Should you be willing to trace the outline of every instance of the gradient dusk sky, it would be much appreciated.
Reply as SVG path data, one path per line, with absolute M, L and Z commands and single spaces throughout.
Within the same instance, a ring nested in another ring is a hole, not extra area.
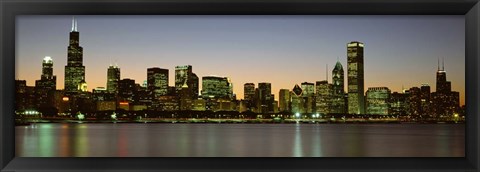
M 393 91 L 401 92 L 402 88 L 419 87 L 424 83 L 428 83 L 434 92 L 438 58 L 444 59 L 447 79 L 452 82 L 452 90 L 460 92 L 460 104 L 463 105 L 465 100 L 465 16 L 187 16 L 83 16 L 76 16 L 80 38 L 80 44 L 83 48 L 83 62 L 86 69 L 86 80 L 89 90 L 99 87 L 106 87 L 107 67 L 116 62 L 121 69 L 121 78 L 130 78 L 141 84 L 146 79 L 147 67 L 157 67 L 169 69 L 169 85 L 174 86 L 174 68 L 179 65 L 192 65 L 194 73 L 199 76 L 201 90 L 201 78 L 208 75 L 225 76 L 231 78 L 237 98 L 243 98 L 243 83 L 251 82 L 258 86 L 259 82 L 272 82 L 272 92 L 277 100 L 279 89 L 292 89 L 296 83 L 321 81 L 326 79 L 326 65 L 328 64 L 328 81 L 331 82 L 331 72 L 338 58 L 344 67 L 345 75 L 345 87 L 347 83 L 347 54 L 346 43 L 353 41 L 359 41 L 364 43 L 365 88 L 387 86 Z M 57 77 L 57 89 L 64 89 L 64 67 L 67 62 L 67 49 L 73 16 L 54 16 L 37 15 L 16 17 L 16 79 L 27 80 L 27 85 L 34 86 L 35 80 L 40 79 L 42 60 L 45 56 L 52 56 L 54 63 L 54 73 Z

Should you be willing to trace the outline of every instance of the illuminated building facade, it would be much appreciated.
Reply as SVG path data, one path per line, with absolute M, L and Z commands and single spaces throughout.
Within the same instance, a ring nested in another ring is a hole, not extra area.
M 35 84 L 35 88 L 36 100 L 37 101 L 36 106 L 39 108 L 53 108 L 53 96 L 54 92 L 56 89 L 56 77 L 53 73 L 53 61 L 51 57 L 47 56 L 43 59 L 42 64 L 42 72 L 40 80 L 36 80 Z
M 364 44 L 360 42 L 354 41 L 347 44 L 347 53 L 348 63 L 347 67 L 348 89 L 348 113 L 353 114 L 364 114 L 365 112 L 364 84 Z
M 302 96 L 303 92 L 299 85 L 297 83 L 292 90 L 291 95 L 291 105 L 292 113 L 305 113 L 305 109 L 304 106 L 305 102 Z
M 197 75 L 192 72 L 192 66 L 190 65 L 185 65 L 183 66 L 176 66 L 175 69 L 175 89 L 177 94 L 181 91 L 184 83 L 186 82 L 189 89 L 190 89 L 191 97 L 196 98 L 198 97 L 199 87 L 198 88 L 199 82 L 199 80 Z
M 407 102 L 408 104 L 407 113 L 411 116 L 415 118 L 419 118 L 422 112 L 422 97 L 421 88 L 417 87 L 414 87 L 410 88 L 408 92 L 409 92 Z
M 393 92 L 391 95 L 390 105 L 391 109 L 391 113 L 392 115 L 401 116 L 405 116 L 407 115 L 408 105 L 408 101 L 407 103 L 408 97 L 408 93 L 403 93 Z
M 204 76 L 206 77 L 202 77 L 202 88 L 201 95 L 202 93 L 202 98 L 206 99 L 213 98 L 232 98 L 233 96 L 233 87 L 229 78 L 225 77 L 211 76 Z
M 314 83 L 304 82 L 302 83 L 301 84 L 302 92 L 302 96 L 304 100 L 304 108 L 306 113 L 313 113 L 315 110 L 315 103 L 316 105 L 315 96 L 315 87 Z
M 120 79 L 120 68 L 117 66 L 110 65 L 107 70 L 107 91 L 111 93 L 118 94 L 118 83 Z
M 385 115 L 389 115 L 390 113 L 390 98 L 391 90 L 386 87 L 369 87 L 366 93 L 366 114 Z
M 147 89 L 150 93 L 150 94 L 153 100 L 158 99 L 159 96 L 167 95 L 168 91 L 169 71 L 168 69 L 164 69 L 155 67 L 153 68 L 148 68 L 147 71 Z
M 291 110 L 291 101 L 290 90 L 288 89 L 280 89 L 279 94 L 279 111 L 282 112 L 290 112 Z
M 77 93 L 81 87 L 79 87 L 82 81 L 85 82 L 85 66 L 83 66 L 83 48 L 79 44 L 79 33 L 77 30 L 77 21 L 73 18 L 72 25 L 72 29 L 70 33 L 69 44 L 67 52 L 68 52 L 67 64 L 65 67 L 65 77 L 64 81 L 65 89 L 66 94 Z
M 317 81 L 316 84 L 316 112 L 322 114 L 328 114 L 331 112 L 332 102 L 333 89 L 333 85 L 328 83 L 329 82 L 325 80 L 323 81 Z
M 345 94 L 344 85 L 344 72 L 342 64 L 338 61 L 337 62 L 332 72 L 332 88 L 333 92 L 332 93 L 332 97 L 330 113 L 338 113 L 342 114 L 347 112 L 345 110 L 346 108 Z

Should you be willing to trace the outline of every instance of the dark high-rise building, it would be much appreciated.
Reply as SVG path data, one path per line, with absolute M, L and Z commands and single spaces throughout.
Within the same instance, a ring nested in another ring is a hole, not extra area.
M 333 89 L 332 96 L 331 113 L 345 113 L 346 105 L 345 99 L 344 97 L 345 93 L 344 88 L 344 72 L 342 64 L 338 61 L 337 62 L 332 72 L 332 91 Z
M 119 90 L 118 94 L 119 100 L 122 104 L 122 102 L 127 102 L 130 104 L 134 103 L 136 88 L 135 84 L 135 80 L 130 79 L 126 78 L 128 79 L 123 79 L 118 82 L 118 90 Z
M 148 68 L 147 71 L 147 89 L 150 93 L 151 98 L 154 99 L 158 99 L 159 96 L 167 95 L 168 91 L 169 73 L 168 69 L 164 69 L 155 67 L 153 68 Z
M 408 101 L 407 103 L 408 97 L 408 93 L 403 93 L 393 92 L 391 95 L 390 106 L 392 115 L 402 116 L 406 116 L 407 115 L 408 105 Z
M 458 92 L 455 92 L 451 91 L 451 82 L 446 80 L 446 72 L 444 69 L 444 64 L 442 61 L 442 68 L 440 68 L 440 64 L 438 64 L 438 69 L 436 75 L 436 92 L 432 93 L 433 105 L 433 117 L 440 118 L 446 118 L 451 117 L 455 114 L 453 113 L 458 113 L 459 108 L 460 110 Z
M 429 117 L 431 114 L 432 109 L 431 108 L 432 101 L 431 98 L 431 90 L 429 85 L 427 84 L 422 84 L 422 85 L 420 88 L 421 94 L 420 98 L 421 100 L 421 113 L 420 113 L 422 116 Z
M 407 110 L 408 115 L 409 115 L 415 118 L 419 118 L 422 112 L 422 107 L 421 96 L 422 98 L 421 88 L 417 87 L 413 87 L 409 89 L 409 93 L 407 101 L 408 103 L 408 112 Z
M 120 68 L 117 66 L 110 65 L 107 71 L 107 90 L 108 92 L 118 94 L 118 83 L 120 79 Z
M 197 99 L 199 95 L 199 80 L 198 76 L 194 73 L 192 73 L 190 82 L 190 86 L 188 87 L 191 87 L 192 92 L 190 93 L 192 94 L 191 97 L 193 99 Z
M 255 84 L 253 83 L 245 83 L 244 86 L 244 93 L 245 107 L 249 110 L 253 110 L 253 109 L 255 106 L 255 101 L 256 103 L 255 96 Z
M 364 43 L 354 41 L 347 44 L 347 48 L 348 66 L 347 65 L 348 73 L 348 113 L 353 114 L 364 114 L 365 112 L 364 84 Z
M 266 113 L 273 112 L 273 100 L 274 102 L 271 92 L 271 83 L 258 83 L 258 96 L 259 98 L 258 102 L 259 106 L 257 107 L 260 113 Z
M 36 104 L 37 107 L 53 107 L 53 95 L 56 89 L 56 77 L 53 73 L 53 61 L 51 57 L 47 56 L 43 59 L 42 66 L 42 72 L 40 80 L 36 80 L 35 84 Z
M 64 82 L 66 94 L 75 93 L 79 91 L 79 85 L 83 82 L 85 82 L 85 66 L 83 66 L 83 48 L 79 44 L 79 33 L 77 30 L 77 21 L 73 18 L 72 25 L 72 29 L 70 33 L 68 52 L 67 64 L 65 67 L 65 78 Z
M 15 110 L 19 112 L 22 111 L 22 112 L 28 110 L 34 110 L 36 109 L 35 104 L 36 101 L 35 96 L 35 92 L 34 87 L 28 86 L 26 84 L 26 80 L 15 80 L 15 86 L 16 90 L 15 99 Z

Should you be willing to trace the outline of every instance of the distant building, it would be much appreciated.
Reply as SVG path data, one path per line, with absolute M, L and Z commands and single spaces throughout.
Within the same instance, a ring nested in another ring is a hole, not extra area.
M 316 108 L 315 107 L 316 103 L 315 98 L 315 85 L 314 83 L 304 82 L 302 83 L 301 84 L 302 92 L 302 96 L 304 100 L 304 108 L 306 113 L 312 113 L 314 112 Z
M 407 93 L 403 93 L 393 92 L 391 95 L 391 113 L 392 115 L 401 116 L 405 116 L 407 115 L 408 105 L 408 101 L 407 103 L 408 97 L 408 91 Z
M 302 96 L 303 91 L 302 90 L 298 84 L 296 84 L 292 90 L 291 95 L 291 103 L 292 113 L 306 113 L 305 108 L 304 106 L 305 102 Z
M 438 118 L 447 118 L 451 117 L 456 113 L 458 113 L 460 108 L 459 101 L 459 93 L 451 90 L 451 82 L 446 80 L 446 71 L 444 70 L 444 66 L 442 62 L 442 68 L 440 68 L 440 64 L 438 64 L 438 69 L 436 75 L 436 92 L 432 93 L 433 105 L 433 117 Z
M 254 109 L 256 100 L 255 99 L 255 84 L 253 83 L 245 83 L 244 86 L 244 94 L 245 106 L 248 110 L 252 110 Z
M 329 82 L 325 80 L 323 81 L 317 81 L 316 84 L 316 90 L 317 94 L 316 99 L 316 112 L 322 114 L 328 114 L 331 112 L 332 106 L 333 85 L 328 83 Z
M 168 91 L 169 72 L 168 69 L 164 69 L 155 67 L 153 68 L 148 68 L 147 71 L 147 89 L 150 93 L 152 99 L 158 99 L 158 97 L 165 95 L 167 95 Z
M 120 79 L 120 68 L 117 66 L 110 65 L 107 70 L 107 91 L 111 93 L 118 94 L 118 83 Z
M 347 44 L 347 48 L 348 66 L 347 65 L 348 73 L 348 113 L 353 114 L 364 114 L 365 112 L 364 84 L 364 43 L 354 41 Z
M 135 80 L 130 79 L 126 78 L 128 79 L 123 79 L 118 82 L 118 87 L 119 93 L 118 91 L 119 102 L 129 102 L 127 103 L 132 104 L 134 103 L 135 95 Z
M 271 93 L 271 83 L 261 82 L 263 83 L 258 83 L 258 104 L 257 102 L 258 113 L 270 113 L 274 111 L 272 104 L 273 104 L 274 98 L 272 94 Z
M 42 66 L 42 71 L 41 78 L 40 80 L 36 80 L 35 85 L 35 87 L 36 107 L 41 108 L 54 108 L 53 102 L 54 97 L 54 93 L 56 89 L 56 77 L 53 73 L 53 61 L 51 57 L 47 56 L 43 59 Z
M 225 77 L 211 76 L 206 76 L 202 77 L 202 90 L 201 94 L 203 99 L 220 98 L 227 98 L 231 99 L 233 96 L 233 87 L 231 82 L 229 78 Z
M 411 116 L 418 118 L 422 115 L 422 97 L 421 88 L 417 87 L 413 87 L 409 89 L 409 93 L 407 101 L 408 105 L 408 109 L 407 113 Z
M 290 90 L 286 89 L 280 89 L 279 94 L 279 111 L 282 112 L 291 112 L 291 101 Z
M 333 89 L 332 96 L 331 108 L 330 112 L 333 113 L 338 113 L 342 114 L 347 112 L 345 110 L 346 108 L 345 93 L 344 86 L 344 72 L 342 64 L 338 61 L 337 62 L 332 72 L 332 91 Z
M 183 66 L 176 66 L 175 69 L 175 88 L 177 95 L 182 89 L 182 85 L 186 82 L 189 89 L 190 89 L 191 97 L 196 98 L 198 97 L 199 87 L 198 88 L 199 83 L 199 79 L 197 75 L 192 71 L 192 66 L 190 65 L 185 65 Z
M 79 91 L 79 86 L 82 81 L 85 82 L 85 66 L 83 66 L 83 48 L 79 44 L 79 33 L 77 30 L 77 21 L 73 18 L 72 25 L 72 29 L 70 33 L 70 39 L 68 48 L 67 52 L 68 52 L 67 64 L 65 67 L 65 80 L 64 78 L 65 91 L 67 95 L 73 94 Z
M 366 93 L 366 101 L 367 105 L 366 106 L 367 114 L 382 115 L 389 115 L 390 113 L 390 98 L 391 90 L 386 87 L 369 87 Z
M 420 88 L 421 94 L 420 98 L 421 104 L 421 115 L 426 117 L 430 117 L 432 109 L 431 110 L 432 106 L 431 91 L 429 84 L 422 84 L 422 85 Z
M 199 111 L 205 111 L 206 109 L 206 101 L 204 99 L 200 98 L 199 98 L 195 100 L 193 100 L 193 105 L 192 110 Z

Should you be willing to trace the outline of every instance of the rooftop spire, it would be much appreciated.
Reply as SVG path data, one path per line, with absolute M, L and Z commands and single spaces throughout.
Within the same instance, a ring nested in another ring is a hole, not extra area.
M 72 32 L 77 32 L 77 20 L 76 22 L 75 17 L 72 17 Z
M 326 80 L 328 84 L 328 64 L 326 64 Z
M 440 71 L 440 62 L 438 57 L 437 60 L 437 71 Z
M 444 66 L 444 57 L 442 57 L 442 71 L 445 71 Z

